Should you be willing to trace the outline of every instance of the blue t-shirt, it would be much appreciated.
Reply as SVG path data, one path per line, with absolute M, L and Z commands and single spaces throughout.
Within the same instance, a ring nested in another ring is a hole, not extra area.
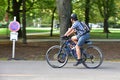
M 76 21 L 72 24 L 72 28 L 76 30 L 77 35 L 81 35 L 85 33 L 85 29 L 84 28 L 78 20 Z

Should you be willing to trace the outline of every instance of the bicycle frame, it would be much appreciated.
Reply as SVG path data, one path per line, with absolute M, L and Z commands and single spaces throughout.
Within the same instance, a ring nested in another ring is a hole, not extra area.
M 71 55 L 74 58 L 77 60 L 77 54 L 76 54 L 76 50 L 75 49 L 72 50 L 70 46 L 72 46 L 75 47 L 75 44 L 72 44 L 73 43 L 71 40 L 71 39 L 65 40 L 65 42 L 63 44 L 61 48 L 65 48 L 65 50 L 69 56 Z M 72 42 L 72 43 L 71 43 Z
M 74 48 L 73 50 L 69 47 L 71 46 L 75 47 L 76 44 L 70 39 L 67 40 L 66 39 L 62 46 L 62 47 L 60 48 L 65 48 L 65 52 L 66 51 L 68 55 L 70 55 L 75 59 L 77 60 L 77 56 L 76 51 Z M 83 54 L 84 55 L 86 56 L 89 55 L 88 53 L 84 52 L 84 48 L 82 47 L 80 48 L 81 52 L 81 59 Z M 90 41 L 86 41 L 85 44 L 87 44 L 91 45 L 93 43 Z M 66 47 L 64 47 L 64 46 L 65 46 Z

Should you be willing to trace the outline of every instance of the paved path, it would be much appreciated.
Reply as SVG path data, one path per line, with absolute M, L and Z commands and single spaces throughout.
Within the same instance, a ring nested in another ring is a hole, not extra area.
M 71 63 L 69 63 L 65 66 L 63 68 L 59 68 L 55 69 L 56 68 L 52 68 L 45 62 L 47 61 L 0 61 L 0 80 L 120 80 L 120 62 L 104 62 L 99 68 L 95 69 L 86 69 L 84 66 L 80 65 L 77 67 L 73 67 Z

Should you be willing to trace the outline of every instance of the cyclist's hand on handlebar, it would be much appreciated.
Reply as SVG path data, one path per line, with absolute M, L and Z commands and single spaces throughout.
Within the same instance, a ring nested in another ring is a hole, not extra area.
M 62 36 L 61 38 L 64 40 L 68 40 L 70 38 L 67 36 Z

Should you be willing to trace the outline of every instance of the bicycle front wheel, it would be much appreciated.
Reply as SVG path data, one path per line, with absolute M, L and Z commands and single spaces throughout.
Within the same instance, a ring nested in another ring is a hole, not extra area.
M 65 51 L 63 47 L 62 49 L 59 45 L 55 45 L 55 46 L 50 47 L 46 53 L 46 58 L 47 62 L 51 67 L 56 68 L 61 68 L 62 67 L 67 63 L 68 59 L 68 55 Z
M 98 47 L 94 46 L 88 46 L 85 50 L 85 54 L 84 54 L 86 58 L 86 59 L 83 63 L 83 65 L 87 68 L 92 68 L 93 69 L 98 67 L 102 64 L 103 60 L 103 56 L 102 52 Z

